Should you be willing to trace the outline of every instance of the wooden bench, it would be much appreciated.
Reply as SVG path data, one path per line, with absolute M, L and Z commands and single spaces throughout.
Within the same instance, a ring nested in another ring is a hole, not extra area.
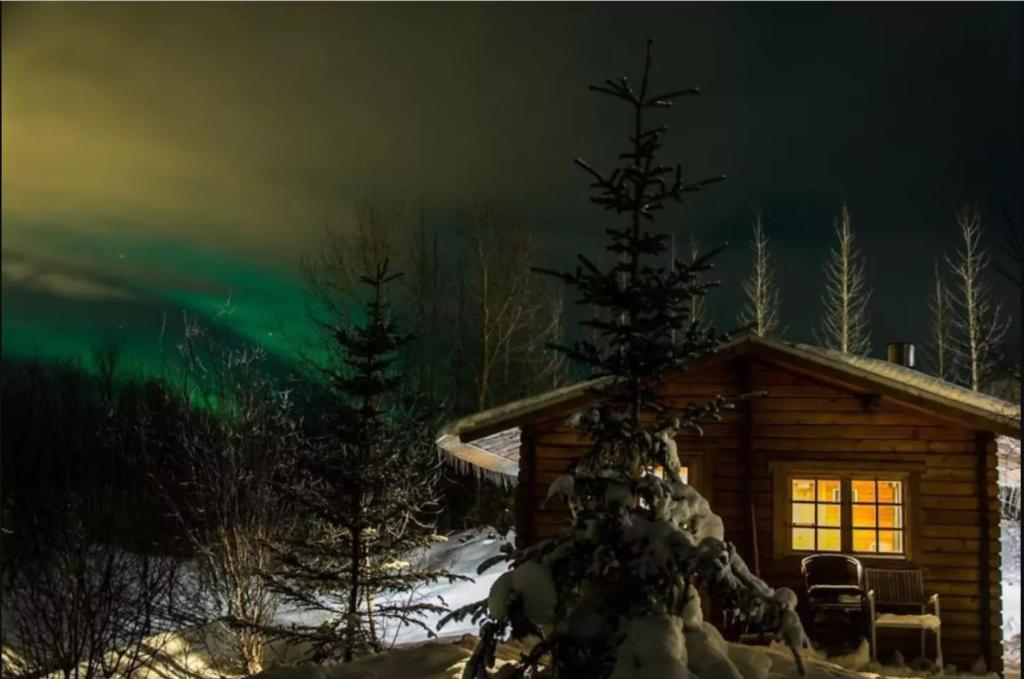
M 926 658 L 926 632 L 931 630 L 936 636 L 936 662 L 939 673 L 943 672 L 943 660 L 941 640 L 941 618 L 939 594 L 925 597 L 923 575 L 919 569 L 865 569 L 864 574 L 868 600 L 872 659 L 877 661 L 877 639 L 876 628 L 920 630 L 921 642 L 921 656 Z M 927 613 L 930 606 L 934 608 L 934 613 Z

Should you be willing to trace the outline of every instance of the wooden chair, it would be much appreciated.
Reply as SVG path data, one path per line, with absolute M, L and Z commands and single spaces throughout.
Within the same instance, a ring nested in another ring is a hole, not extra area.
M 926 658 L 926 632 L 931 630 L 936 636 L 936 661 L 940 675 L 943 671 L 943 659 L 941 639 L 941 617 L 939 594 L 925 597 L 923 575 L 919 569 L 865 569 L 865 582 L 868 600 L 872 659 L 877 661 L 877 628 L 920 630 L 921 656 Z M 934 607 L 934 614 L 928 613 L 929 606 Z M 886 612 L 878 613 L 879 607 Z

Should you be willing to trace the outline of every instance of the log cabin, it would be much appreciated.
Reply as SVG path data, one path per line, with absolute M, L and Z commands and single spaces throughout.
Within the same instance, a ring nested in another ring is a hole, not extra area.
M 997 440 L 1002 437 L 1020 440 L 1020 407 L 934 378 L 903 364 L 845 354 L 823 348 L 748 336 L 737 339 L 663 379 L 663 398 L 669 403 L 699 402 L 713 396 L 761 393 L 703 428 L 703 435 L 680 433 L 677 439 L 685 480 L 703 494 L 726 523 L 726 535 L 756 573 L 772 585 L 802 590 L 801 559 L 809 554 L 834 552 L 853 555 L 869 568 L 921 569 L 927 593 L 941 596 L 943 648 L 946 661 L 967 669 L 981 656 L 993 670 L 1002 670 L 1002 635 Z M 568 415 L 594 402 L 593 382 L 573 385 L 477 413 L 448 424 L 440 433 L 438 444 L 451 458 L 489 478 L 516 486 L 517 543 L 523 547 L 556 535 L 569 518 L 563 505 L 540 507 L 549 485 L 589 444 L 565 424 Z

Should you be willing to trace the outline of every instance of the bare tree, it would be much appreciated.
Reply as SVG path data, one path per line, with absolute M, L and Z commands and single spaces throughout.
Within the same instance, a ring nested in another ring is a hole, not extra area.
M 867 308 L 871 294 L 867 284 L 865 266 L 862 255 L 856 244 L 851 225 L 851 216 L 846 204 L 842 204 L 839 219 L 835 223 L 837 243 L 831 251 L 825 269 L 825 290 L 823 295 L 824 313 L 816 338 L 827 347 L 851 354 L 867 355 L 871 349 Z
M 119 370 L 114 352 L 108 352 L 96 376 L 76 360 L 3 365 L 3 499 L 2 572 L 0 576 L 4 676 L 58 676 L 82 679 L 114 676 L 130 677 L 150 665 L 163 646 L 182 588 L 182 570 L 176 560 L 165 557 L 169 540 L 159 526 L 159 508 L 141 482 L 143 471 L 125 442 L 120 425 L 139 392 L 127 387 L 132 377 Z
M 152 480 L 185 536 L 192 553 L 192 564 L 202 596 L 201 606 L 189 613 L 195 622 L 222 621 L 233 657 L 225 659 L 251 674 L 262 670 L 265 645 L 264 629 L 272 624 L 280 599 L 265 576 L 274 569 L 273 544 L 294 527 L 287 497 L 280 490 L 289 472 L 287 462 L 302 444 L 287 392 L 279 388 L 264 374 L 265 356 L 259 347 L 230 348 L 186 317 L 184 338 L 180 346 L 181 368 L 170 383 L 178 386 L 173 398 L 170 435 L 162 439 L 175 449 L 173 454 L 154 450 Z
M 769 337 L 775 334 L 779 325 L 779 292 L 774 279 L 774 271 L 770 262 L 769 239 L 763 229 L 760 214 L 753 224 L 753 239 L 750 244 L 754 255 L 754 267 L 750 276 L 742 285 L 747 301 L 738 319 L 741 324 L 748 326 L 755 335 Z
M 563 301 L 556 288 L 532 273 L 531 268 L 539 257 L 537 245 L 531 233 L 505 215 L 485 206 L 467 213 L 469 224 L 466 234 L 469 247 L 469 265 L 464 268 L 466 279 L 464 289 L 466 297 L 462 328 L 457 339 L 455 361 L 470 364 L 473 399 L 470 408 L 482 410 L 495 404 L 558 385 L 565 375 L 564 359 L 547 345 L 560 340 L 563 328 Z
M 956 364 L 953 346 L 953 314 L 951 294 L 942 277 L 938 262 L 934 262 L 933 290 L 929 303 L 931 318 L 930 338 L 928 344 L 929 361 L 933 373 L 941 379 L 952 382 L 956 381 Z
M 956 217 L 961 239 L 960 247 L 954 257 L 946 258 L 956 286 L 953 309 L 955 333 L 954 351 L 964 367 L 966 384 L 973 390 L 982 390 L 999 366 L 1001 358 L 999 349 L 1008 329 L 1008 321 L 999 304 L 993 301 L 991 291 L 986 279 L 990 261 L 989 254 L 982 244 L 983 230 L 981 216 L 975 208 L 965 206 L 957 212 Z
M 3 669 L 5 676 L 34 677 L 56 674 L 64 679 L 96 679 L 116 676 L 126 679 L 151 666 L 165 644 L 173 615 L 174 594 L 182 585 L 182 570 L 174 559 L 130 551 L 113 543 L 117 537 L 104 527 L 115 524 L 111 517 L 103 514 L 104 498 L 85 499 L 70 493 L 48 507 L 35 507 L 31 533 L 5 538 L 5 548 L 18 541 L 22 557 L 3 595 L 5 656 Z

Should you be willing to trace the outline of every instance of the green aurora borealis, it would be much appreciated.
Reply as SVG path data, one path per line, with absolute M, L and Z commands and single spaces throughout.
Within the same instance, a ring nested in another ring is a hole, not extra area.
M 586 180 L 571 165 L 577 154 L 602 163 L 619 147 L 622 120 L 587 94 L 585 84 L 635 67 L 645 37 L 654 35 L 663 82 L 701 85 L 703 93 L 672 113 L 667 157 L 681 158 L 691 176 L 728 173 L 729 182 L 696 196 L 663 226 L 697 234 L 704 243 L 737 243 L 722 257 L 716 317 L 726 327 L 735 320 L 751 219 L 761 210 L 775 244 L 788 337 L 807 341 L 817 313 L 819 271 L 839 201 L 849 200 L 875 292 L 873 319 L 876 347 L 890 340 L 924 341 L 931 263 L 954 245 L 952 212 L 966 201 L 978 203 L 990 225 L 998 225 L 1003 205 L 1020 224 L 1024 178 L 1019 4 L 628 4 L 34 3 L 4 4 L 2 37 L 3 355 L 86 355 L 106 337 L 118 336 L 130 358 L 152 368 L 159 359 L 165 318 L 165 344 L 174 340 L 183 311 L 207 319 L 231 300 L 231 330 L 287 361 L 309 332 L 299 260 L 316 252 L 326 226 L 351 230 L 356 200 L 369 196 L 426 208 L 431 224 L 447 229 L 457 209 L 484 199 L 531 222 L 549 259 L 567 263 L 609 224 L 587 203 Z

